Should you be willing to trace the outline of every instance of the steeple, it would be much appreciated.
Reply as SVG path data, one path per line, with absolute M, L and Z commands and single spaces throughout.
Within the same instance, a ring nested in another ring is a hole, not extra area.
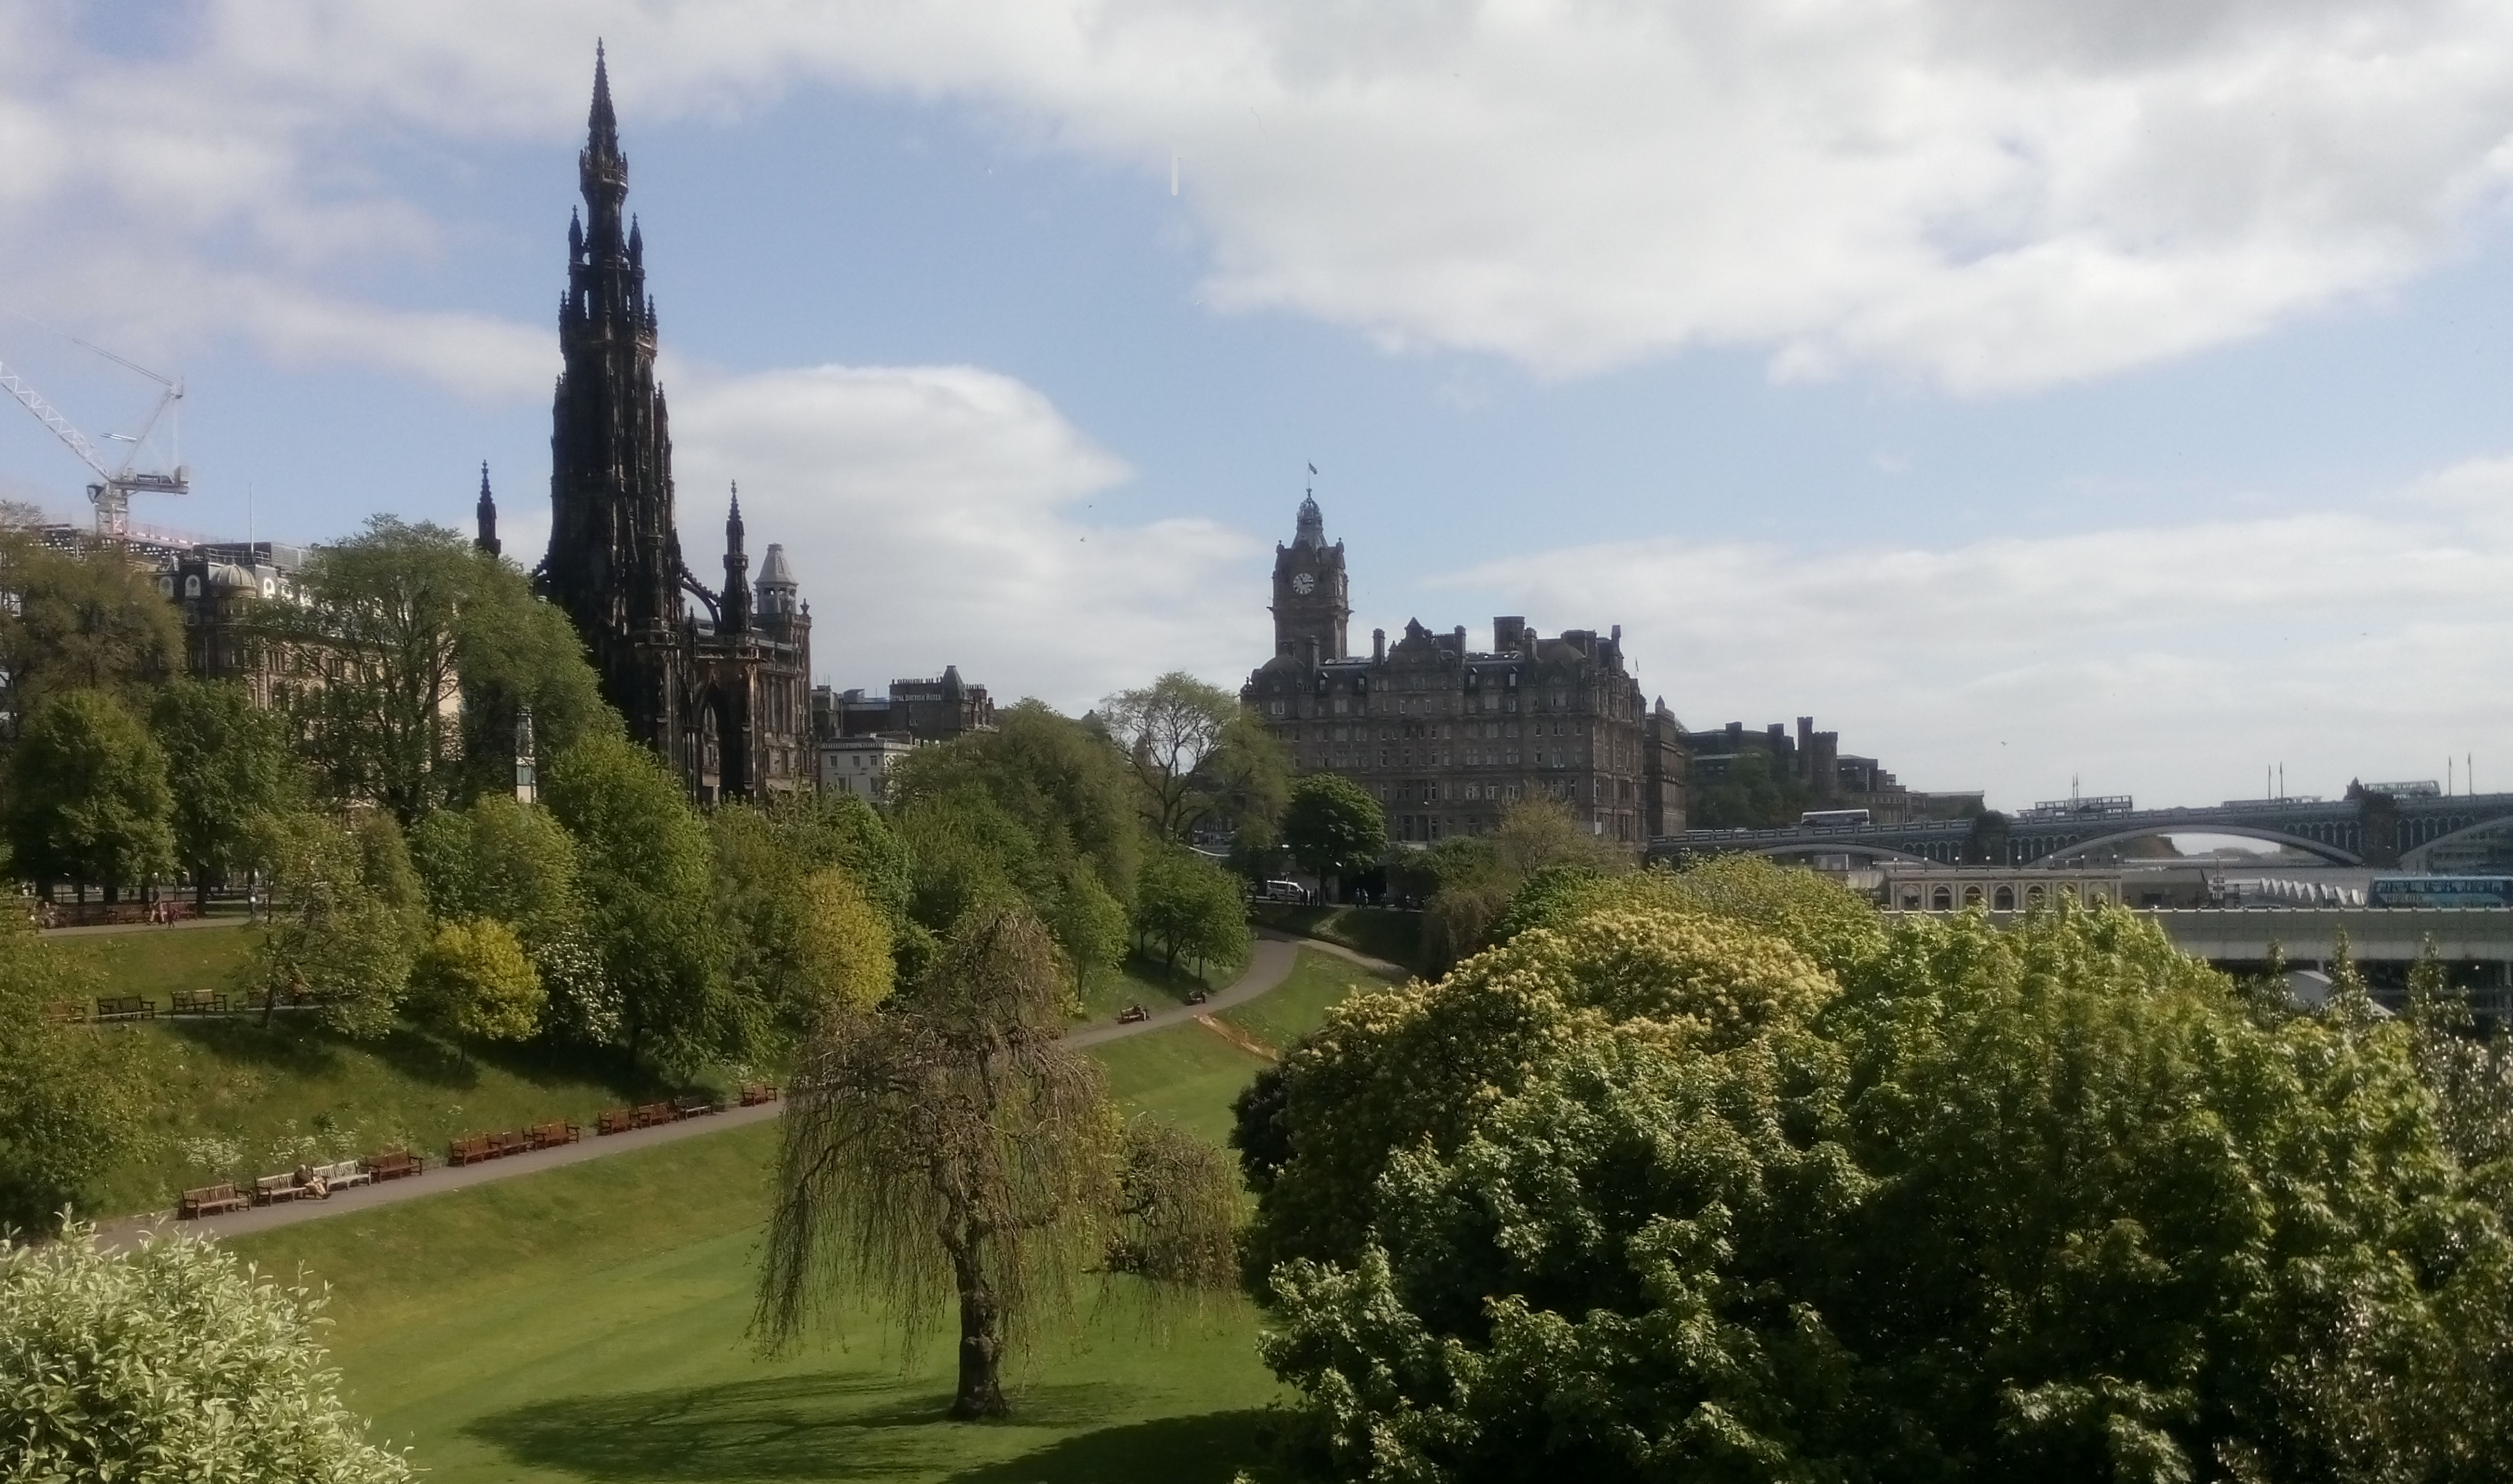
M 488 463 L 484 461 L 481 466 L 481 478 L 475 512 L 477 527 L 475 545 L 479 550 L 493 557 L 501 556 L 501 543 L 497 534 L 497 510 L 491 489 Z
M 1322 512 L 1312 494 L 1305 497 L 1297 511 L 1294 546 L 1298 547 L 1320 548 L 1325 544 Z
M 596 267 L 624 255 L 626 245 L 621 232 L 620 211 L 627 191 L 627 162 L 620 150 L 617 123 L 607 79 L 607 62 L 599 42 L 593 96 L 589 111 L 587 143 L 579 155 L 579 179 L 587 210 L 587 249 Z
M 745 632 L 750 628 L 750 593 L 747 574 L 748 562 L 743 548 L 744 527 L 739 508 L 737 483 L 733 486 L 730 509 L 726 525 L 726 552 L 724 558 L 724 585 L 721 597 L 721 619 L 723 631 L 731 635 Z
M 604 42 L 598 38 L 596 70 L 588 118 L 588 152 L 602 152 L 616 158 L 618 154 L 617 121 L 607 77 L 607 59 Z

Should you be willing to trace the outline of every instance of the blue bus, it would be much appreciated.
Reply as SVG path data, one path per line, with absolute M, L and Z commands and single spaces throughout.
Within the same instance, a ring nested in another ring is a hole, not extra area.
M 2466 908 L 2513 906 L 2513 876 L 2375 876 L 2367 888 L 2367 904 L 2376 907 Z

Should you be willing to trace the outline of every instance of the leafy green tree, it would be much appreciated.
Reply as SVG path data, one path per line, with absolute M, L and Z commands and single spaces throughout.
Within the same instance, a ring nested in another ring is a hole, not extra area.
M 1572 881 L 1616 876 L 1633 870 L 1635 862 L 1629 850 L 1593 834 L 1561 801 L 1541 797 L 1511 803 L 1503 812 L 1497 829 L 1483 838 L 1478 862 L 1457 851 L 1458 859 L 1442 870 L 1439 885 L 1425 905 L 1425 947 L 1438 965 L 1453 963 L 1481 948 L 1514 899 L 1529 882 L 1539 879 L 1557 888 Z
M 1230 693 L 1175 670 L 1146 687 L 1106 697 L 1095 714 L 1129 766 L 1145 828 L 1155 840 L 1185 842 L 1198 825 L 1209 822 L 1225 830 L 1253 830 L 1258 843 L 1268 842 L 1287 796 L 1289 766 L 1281 746 Z
M 723 994 L 708 915 L 712 860 L 706 831 L 686 801 L 677 782 L 647 751 L 618 736 L 590 737 L 560 756 L 547 770 L 542 797 L 575 838 L 594 947 L 602 962 L 604 979 L 618 998 L 621 1031 L 632 1055 L 651 1052 L 671 1065 L 695 1065 L 740 1037 Z
M 540 1028 L 545 997 L 538 973 L 513 930 L 495 918 L 478 918 L 443 923 L 417 959 L 412 976 L 412 1002 L 422 1017 L 451 1034 L 467 1039 L 518 1041 L 530 1038 Z
M 100 690 L 61 691 L 35 706 L 9 760 L 8 826 L 17 870 L 42 884 L 64 880 L 81 889 L 100 884 L 111 902 L 121 885 L 141 883 L 171 868 L 174 850 L 166 755 L 139 719 L 116 697 Z
M 426 891 L 429 910 L 440 919 L 494 918 L 513 929 L 544 991 L 545 1029 L 558 1038 L 585 1045 L 610 1045 L 619 1031 L 619 1008 L 594 946 L 591 914 L 580 883 L 576 841 L 548 810 L 520 804 L 507 793 L 483 792 L 467 809 L 440 811 L 423 822 L 411 835 L 411 851 Z
M 0 589 L 15 601 L 0 603 L 0 671 L 7 673 L 12 710 L 20 721 L 46 697 L 68 690 L 100 689 L 128 694 L 180 670 L 184 640 L 177 608 L 158 593 L 152 579 L 116 547 L 97 543 L 63 551 L 46 544 L 26 519 L 0 519 Z
M 2061 910 L 2003 931 L 1975 918 L 1899 920 L 1840 981 L 1766 926 L 1633 888 L 1628 899 L 1524 933 L 1423 994 L 1358 994 L 1294 1054 L 1241 1148 L 1261 1151 L 1259 1248 L 1302 1254 L 1270 1269 L 1280 1321 L 1266 1359 L 1307 1396 L 1319 1450 L 1347 1477 L 1806 1478 L 2474 1479 L 2503 1476 L 2513 1457 L 2503 1402 L 2513 1337 L 2513 1239 L 2441 1136 L 2404 1026 L 2328 1017 L 2256 1024 L 2227 983 L 2129 913 Z M 1779 926 L 1835 949 L 1851 941 L 1814 913 L 1780 913 Z M 1745 905 L 1768 911 L 1777 899 L 1744 876 Z
M 177 678 L 157 689 L 150 705 L 149 727 L 167 758 L 175 859 L 192 878 L 196 904 L 206 905 L 211 886 L 249 867 L 256 820 L 296 807 L 300 785 L 282 717 L 257 704 L 241 684 Z
M 1024 701 L 998 712 L 998 731 L 969 735 L 942 745 L 920 748 L 901 761 L 892 775 L 891 793 L 895 812 L 946 795 L 977 793 L 989 799 L 1034 842 L 1036 856 L 1052 868 L 1075 862 L 1087 866 L 1119 903 L 1130 902 L 1140 838 L 1126 762 L 1104 737 L 1035 701 Z M 928 922 L 939 932 L 949 924 Z
M 42 1246 L 0 1243 L 0 1432 L 11 1478 L 30 1480 L 127 1480 L 137 1484 L 172 1484 L 178 1480 L 252 1480 L 259 1484 L 395 1484 L 413 1475 L 405 1456 L 368 1442 L 365 1423 L 344 1407 L 316 1337 L 323 1296 L 303 1286 L 280 1287 L 219 1245 L 168 1234 L 143 1234 L 131 1246 L 107 1252 L 83 1225 Z
M 892 992 L 897 972 L 890 920 L 847 872 L 832 865 L 812 871 L 800 886 L 797 940 L 799 970 L 821 1017 L 831 1005 L 861 1011 L 877 1005 Z
M 912 880 L 906 845 L 870 805 L 851 792 L 812 790 L 772 800 L 767 812 L 786 845 L 808 870 L 835 867 L 846 872 L 875 908 L 898 928 L 907 920 Z
M 1137 940 L 1161 955 L 1165 967 L 1175 971 L 1181 956 L 1204 966 L 1232 966 L 1248 957 L 1250 945 L 1247 910 L 1238 877 L 1183 848 L 1175 845 L 1157 849 L 1147 858 L 1138 876 L 1134 927 Z
M 618 734 L 618 721 L 599 702 L 597 683 L 564 616 L 533 597 L 526 577 L 448 528 L 379 515 L 356 538 L 318 549 L 301 578 L 312 603 L 263 605 L 261 625 L 315 676 L 292 691 L 292 709 L 331 795 L 343 802 L 380 802 L 407 827 L 445 804 L 478 792 L 511 790 L 516 708 L 532 705 L 543 756 L 562 753 L 586 737 Z
M 1008 1352 L 1039 1318 L 1069 1308 L 1072 1279 L 1092 1258 L 1103 1258 L 1112 1227 L 1131 1239 L 1148 1276 L 1204 1288 L 1229 1283 L 1227 1222 L 1236 1214 L 1226 1183 L 1213 1187 L 1218 1161 L 1128 1157 L 1129 1143 L 1097 1063 L 1062 1044 L 1063 1007 L 1070 997 L 1056 943 L 1026 908 L 1012 903 L 981 906 L 958 927 L 927 978 L 879 1012 L 840 1010 L 798 1070 L 787 1113 L 754 1328 L 772 1348 L 790 1344 L 825 1313 L 832 1298 L 867 1293 L 915 1344 L 956 1306 L 958 1380 L 950 1416 L 963 1420 L 1004 1417 L 1010 1410 L 1002 1379 Z
M 0 1230 L 50 1230 L 59 1214 L 129 1145 L 140 1119 L 140 1102 L 118 1038 L 100 1037 L 91 1027 L 59 1023 L 46 1018 L 45 1007 L 59 1003 L 84 1006 L 100 987 L 94 968 L 38 941 L 14 914 L 0 924 Z
M 258 850 L 274 885 L 274 909 L 253 958 L 250 976 L 263 997 L 265 1024 L 283 1001 L 310 1000 L 328 1025 L 345 1035 L 374 1038 L 392 1027 L 425 923 L 424 901 L 397 832 L 381 815 L 349 826 L 311 812 L 265 818 Z
M 1283 840 L 1301 868 L 1321 878 L 1341 878 L 1368 870 L 1387 849 L 1384 812 L 1363 787 L 1337 775 L 1321 773 L 1304 776 L 1293 788 L 1283 818 Z

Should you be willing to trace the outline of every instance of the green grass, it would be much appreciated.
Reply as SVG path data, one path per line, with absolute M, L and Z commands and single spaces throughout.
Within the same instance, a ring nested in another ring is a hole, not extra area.
M 227 990 L 261 936 L 259 929 L 240 923 L 211 928 L 135 928 L 130 931 L 47 939 L 47 944 L 66 958 L 94 966 L 101 976 L 100 993 L 146 995 L 164 1011 L 175 989 Z
M 1283 984 L 1259 998 L 1221 1013 L 1219 1018 L 1278 1051 L 1322 1024 L 1329 1011 L 1358 985 L 1387 983 L 1386 978 L 1334 955 L 1305 948 L 1298 950 L 1295 969 Z
M 856 1306 L 837 1316 L 836 1343 L 771 1361 L 744 1343 L 776 1127 L 764 1124 L 236 1240 L 235 1249 L 269 1271 L 303 1271 L 332 1285 L 333 1361 L 379 1434 L 413 1444 L 433 1484 L 556 1484 L 560 1481 L 947 1480 L 963 1484 L 1079 1484 L 1129 1480 L 1221 1484 L 1243 1466 L 1262 1472 L 1268 1407 L 1283 1395 L 1254 1353 L 1256 1313 L 1235 1297 L 1155 1327 L 1129 1279 L 1083 1291 L 1079 1311 L 1032 1339 L 1010 1423 L 978 1425 L 946 1423 L 952 1356 L 946 1342 L 904 1363 L 885 1323 Z M 1123 1103 L 1219 1135 L 1228 1103 L 1259 1061 L 1190 1024 L 1096 1048 Z
M 451 1137 L 564 1117 L 588 1122 L 601 1110 L 671 1090 L 615 1058 L 568 1058 L 533 1048 L 463 1047 L 407 1025 L 377 1041 L 351 1041 L 325 1031 L 303 1013 L 284 1012 L 265 1029 L 255 1015 L 96 1026 L 91 1033 L 121 1040 L 137 1059 L 151 1107 L 129 1155 L 90 1189 L 90 1209 L 110 1215 L 167 1208 L 180 1188 L 284 1171 L 300 1161 L 359 1156 L 393 1144 L 440 1152 Z M 211 929 L 174 937 L 216 937 Z
M 1137 955 L 1127 958 L 1117 974 L 1080 991 L 1081 1021 L 1091 1023 L 1113 1020 L 1122 1009 L 1137 1002 L 1156 1010 L 1185 1003 L 1188 995 L 1198 989 L 1212 990 L 1224 986 L 1237 977 L 1241 966 L 1213 969 L 1209 979 L 1199 977 L 1186 967 L 1172 971 L 1154 959 Z
M 1263 925 L 1336 943 L 1419 971 L 1421 964 L 1421 913 L 1377 908 L 1257 902 L 1252 906 L 1252 917 Z

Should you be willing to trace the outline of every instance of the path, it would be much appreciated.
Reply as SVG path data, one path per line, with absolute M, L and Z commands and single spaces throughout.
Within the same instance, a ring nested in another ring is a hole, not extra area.
M 781 1112 L 781 1101 L 611 1136 L 589 1136 L 578 1143 L 459 1167 L 434 1165 L 419 1177 L 346 1189 L 325 1200 L 288 1202 L 177 1223 L 164 1212 L 100 1223 L 99 1241 L 108 1247 L 124 1245 L 160 1223 L 189 1234 L 211 1237 L 241 1235 L 317 1219 L 347 1214 L 763 1121 Z M 1340 957 L 1378 973 L 1405 977 L 1401 967 L 1325 942 L 1259 929 L 1248 966 L 1236 980 L 1201 1004 L 1159 1011 L 1145 1021 L 1129 1023 L 1102 1023 L 1067 1033 L 1064 1043 L 1081 1049 L 1179 1024 L 1251 1001 L 1279 986 L 1288 978 L 1303 945 Z
M 65 938 L 142 933 L 159 933 L 188 929 L 232 928 L 256 925 L 246 918 L 234 916 L 211 916 L 182 919 L 173 923 L 124 923 L 39 929 L 39 935 L 44 941 Z

